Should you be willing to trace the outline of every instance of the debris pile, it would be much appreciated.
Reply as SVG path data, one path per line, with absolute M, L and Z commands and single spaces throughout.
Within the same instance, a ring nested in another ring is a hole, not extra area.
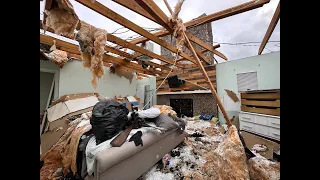
M 256 156 L 258 157 L 254 157 L 249 160 L 248 161 L 248 166 L 251 180 L 279 180 L 280 178 L 280 163 L 276 163 L 268 160 L 265 158 L 261 156 Z

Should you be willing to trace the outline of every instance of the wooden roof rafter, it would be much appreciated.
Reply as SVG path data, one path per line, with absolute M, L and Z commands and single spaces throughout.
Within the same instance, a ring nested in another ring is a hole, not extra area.
M 115 2 L 151 20 L 152 21 L 157 23 L 167 29 L 167 32 L 170 33 L 172 32 L 172 27 L 168 21 L 168 18 L 164 12 L 151 0 L 112 0 Z M 213 53 L 226 60 L 228 59 L 220 52 L 214 49 L 218 47 L 219 46 L 213 47 L 213 46 L 206 43 L 201 40 L 193 35 L 191 32 L 186 35 L 190 36 L 190 40 L 194 42 L 207 49 Z M 211 64 L 204 56 L 200 51 L 202 50 L 197 49 L 196 50 L 198 54 L 202 60 L 209 64 Z M 137 6 L 132 6 L 134 4 Z M 142 7 L 137 7 L 140 5 Z
M 175 53 L 179 50 L 176 47 L 162 40 L 156 36 L 141 27 L 127 19 L 100 3 L 96 1 L 93 4 L 91 1 L 83 0 L 76 0 L 76 1 L 85 6 L 95 11 L 113 21 L 137 33 L 147 38 L 165 48 L 174 53 Z M 196 61 L 187 54 L 184 52 L 180 52 L 180 54 L 179 55 L 183 57 L 196 64 Z
M 258 51 L 258 55 L 262 55 L 261 54 L 263 51 L 266 45 L 274 30 L 280 18 L 280 0 L 279 1 L 277 7 L 273 16 L 269 25 L 266 33 L 260 46 Z
M 140 69 L 141 66 L 136 63 L 127 61 L 130 60 L 137 60 L 136 58 L 141 55 L 146 55 L 150 57 L 172 65 L 173 60 L 171 60 L 135 45 L 137 44 L 149 40 L 153 41 L 161 46 L 166 48 L 170 51 L 176 53 L 177 48 L 158 38 L 170 33 L 170 25 L 168 25 L 168 18 L 158 6 L 151 0 L 139 0 L 147 3 L 151 3 L 151 11 L 148 12 L 143 8 L 134 0 L 111 0 L 128 8 L 128 4 L 132 4 L 129 9 L 142 15 L 155 22 L 158 22 L 164 20 L 161 25 L 168 29 L 155 33 L 150 33 L 137 25 L 96 1 L 94 3 L 86 0 L 75 0 L 85 6 L 114 21 L 143 36 L 144 39 L 139 38 L 131 41 L 127 41 L 112 35 L 108 33 L 108 41 L 132 50 L 138 53 L 134 54 L 130 54 L 117 48 L 106 45 L 105 50 L 111 53 L 118 55 L 117 59 L 105 60 L 107 64 L 115 62 L 129 66 L 126 68 L 132 68 L 136 67 L 141 71 L 149 72 L 152 74 L 163 74 L 171 69 L 165 65 L 151 62 L 147 62 L 145 63 L 151 66 L 150 70 Z M 189 27 L 210 22 L 237 14 L 260 7 L 269 2 L 271 0 L 254 0 L 222 11 L 184 23 L 186 27 Z M 205 50 L 195 49 L 196 54 L 203 60 L 203 63 L 206 62 L 206 57 L 202 54 L 207 51 L 214 52 L 219 55 L 219 51 L 214 50 L 220 46 L 220 45 L 213 46 L 206 43 L 191 34 L 190 36 L 186 31 L 187 36 L 190 40 L 204 48 Z M 197 64 L 193 56 L 182 52 L 180 55 L 179 61 L 188 60 L 196 64 L 182 65 L 177 64 L 175 65 L 181 68 L 187 68 L 196 67 Z M 68 52 L 68 54 L 79 58 L 79 48 L 75 45 L 71 46 L 66 42 L 59 48 Z M 56 6 L 56 0 L 46 0 L 45 5 L 45 10 L 50 10 L 50 8 Z M 135 64 L 136 65 L 126 64 L 127 62 Z M 156 14 L 149 14 L 156 11 Z M 162 69 L 160 71 L 154 68 Z M 110 56 L 106 55 L 106 59 Z M 41 21 L 39 26 L 42 26 Z M 48 43 L 52 45 L 52 42 Z
M 238 14 L 254 9 L 261 7 L 266 4 L 270 2 L 270 0 L 251 0 L 251 1 L 235 6 L 232 7 L 212 14 L 189 21 L 185 23 L 184 24 L 186 28 L 211 22 L 225 18 Z M 170 34 L 170 32 L 165 30 L 164 30 L 157 32 L 153 33 L 155 36 L 162 37 Z M 133 43 L 138 44 L 142 42 L 148 41 L 148 38 L 144 37 L 140 37 L 129 42 Z M 111 0 L 116 2 L 123 1 L 122 5 L 128 8 L 127 0 Z M 141 12 L 138 14 L 142 15 Z

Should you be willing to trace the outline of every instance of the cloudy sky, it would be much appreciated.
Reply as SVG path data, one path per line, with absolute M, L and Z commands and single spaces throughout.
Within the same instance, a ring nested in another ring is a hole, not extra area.
M 277 6 L 279 0 L 271 0 L 269 3 L 260 8 L 212 22 L 213 41 L 216 43 L 220 43 L 221 46 L 218 50 L 224 54 L 230 60 L 240 59 L 246 57 L 257 55 L 260 43 L 251 43 L 240 45 L 234 45 L 238 43 L 255 42 L 261 42 L 271 20 Z M 179 15 L 185 23 L 186 22 L 199 16 L 204 13 L 209 14 L 229 8 L 233 6 L 248 2 L 248 0 L 185 0 Z M 93 11 L 82 5 L 72 0 L 70 0 L 74 7 L 76 12 L 81 20 L 88 22 L 96 27 L 105 29 L 110 33 L 122 27 L 122 26 Z M 155 23 L 110 0 L 97 0 L 114 11 L 142 27 L 150 29 L 153 28 L 157 28 L 160 26 Z M 280 50 L 280 19 L 269 41 L 275 41 L 267 44 L 263 53 L 268 53 Z M 137 34 L 131 31 L 126 32 L 126 28 L 118 30 L 116 35 L 122 38 L 127 38 Z M 159 7 L 169 16 L 169 12 L 164 4 L 163 0 L 154 0 Z M 178 0 L 168 0 L 169 3 L 172 9 Z M 40 18 L 42 20 L 43 2 L 40 2 Z M 218 56 L 218 61 L 223 62 Z

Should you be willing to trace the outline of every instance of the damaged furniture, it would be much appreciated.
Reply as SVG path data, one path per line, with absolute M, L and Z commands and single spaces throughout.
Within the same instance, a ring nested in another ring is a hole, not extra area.
M 137 146 L 132 142 L 128 142 L 124 143 L 121 147 L 114 147 L 98 153 L 96 156 L 96 174 L 93 176 L 89 176 L 86 180 L 103 180 L 107 179 L 110 180 L 114 179 L 119 180 L 135 180 L 160 160 L 164 155 L 172 150 L 184 140 L 184 134 L 180 134 L 176 129 L 163 134 L 157 132 L 147 133 L 142 135 L 143 146 Z
M 244 130 L 250 132 L 266 137 L 279 141 L 280 141 L 280 90 L 265 90 L 263 91 L 258 91 L 241 93 L 241 111 L 239 115 L 240 125 L 240 130 Z

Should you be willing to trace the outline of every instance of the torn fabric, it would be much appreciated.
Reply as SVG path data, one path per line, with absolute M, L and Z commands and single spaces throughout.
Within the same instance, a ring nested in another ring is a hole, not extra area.
M 83 21 L 81 21 L 81 26 L 76 36 L 76 40 L 79 42 L 81 54 L 83 62 L 83 66 L 87 68 L 89 68 L 92 73 L 92 84 L 95 89 L 97 86 L 98 79 L 99 79 L 105 74 L 103 62 L 104 48 L 107 41 L 107 31 L 95 27 Z
M 55 34 L 61 35 L 69 38 L 74 39 L 74 31 L 79 21 L 79 19 L 75 12 L 73 7 L 69 0 L 57 0 L 58 4 L 58 7 L 55 7 L 50 10 L 45 10 L 45 13 L 47 16 L 45 20 L 45 24 L 44 29 L 47 29 L 47 27 L 53 29 Z

